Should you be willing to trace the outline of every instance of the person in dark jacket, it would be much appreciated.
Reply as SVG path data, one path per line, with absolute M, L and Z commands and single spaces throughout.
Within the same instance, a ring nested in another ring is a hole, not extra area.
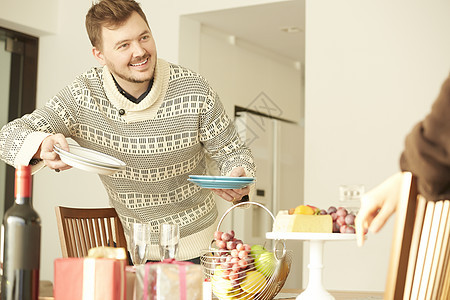
M 389 218 L 396 210 L 399 199 L 402 179 L 402 172 L 410 172 L 417 177 L 419 193 L 427 199 L 432 201 L 450 199 L 450 75 L 443 83 L 438 97 L 433 104 L 431 111 L 425 118 L 416 125 L 406 137 L 404 150 L 400 159 L 400 166 L 401 172 L 394 174 L 362 197 L 360 210 L 355 221 L 358 245 L 363 245 L 364 235 L 368 230 L 375 233 L 381 229 Z

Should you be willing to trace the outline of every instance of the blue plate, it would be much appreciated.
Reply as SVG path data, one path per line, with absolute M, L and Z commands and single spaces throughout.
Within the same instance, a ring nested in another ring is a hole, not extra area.
M 252 181 L 248 181 L 230 180 L 224 180 L 226 181 L 220 180 L 212 180 L 194 179 L 187 179 L 190 181 L 195 183 L 208 184 L 221 184 L 228 185 L 226 184 L 241 185 L 247 185 L 251 183 L 252 183 Z
M 237 182 L 227 182 L 221 181 L 223 182 L 211 181 L 212 180 L 206 181 L 200 180 L 188 179 L 188 181 L 192 182 L 197 185 L 203 188 L 214 189 L 239 189 L 243 188 L 247 186 L 252 183 L 239 181 Z
M 242 181 L 251 182 L 255 180 L 253 177 L 240 177 L 220 176 L 216 176 L 198 175 L 190 175 L 188 176 L 192 179 L 210 180 L 229 181 Z

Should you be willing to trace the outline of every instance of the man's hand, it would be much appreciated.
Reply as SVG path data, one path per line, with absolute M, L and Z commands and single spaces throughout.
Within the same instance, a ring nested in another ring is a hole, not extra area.
M 227 201 L 231 202 L 239 200 L 241 200 L 243 196 L 248 195 L 250 189 L 247 185 L 247 187 L 240 189 L 211 189 L 214 193 Z M 238 167 L 234 169 L 233 169 L 231 173 L 230 174 L 231 177 L 245 177 L 246 175 L 245 171 L 243 167 Z
M 377 233 L 385 224 L 391 215 L 396 211 L 399 200 L 403 176 L 401 172 L 392 176 L 363 196 L 361 200 L 361 207 L 355 221 L 355 225 L 357 237 L 358 246 L 362 246 L 364 242 L 364 235 L 369 230 L 373 233 Z
M 55 134 L 47 137 L 43 140 L 38 151 L 34 157 L 42 159 L 44 161 L 45 165 L 52 169 L 57 171 L 70 169 L 72 167 L 62 162 L 58 154 L 54 150 L 54 145 L 58 145 L 63 150 L 69 151 L 69 147 L 66 138 L 61 134 Z

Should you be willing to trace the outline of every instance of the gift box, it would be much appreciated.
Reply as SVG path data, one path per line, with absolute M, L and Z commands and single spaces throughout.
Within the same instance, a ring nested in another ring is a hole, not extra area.
M 136 267 L 136 300 L 203 300 L 203 278 L 201 266 L 188 262 L 170 260 L 166 260 L 160 263 L 149 263 Z
M 125 259 L 85 257 L 87 258 L 59 258 L 54 261 L 54 296 L 55 300 L 115 300 L 126 300 L 126 273 L 125 271 L 126 263 Z

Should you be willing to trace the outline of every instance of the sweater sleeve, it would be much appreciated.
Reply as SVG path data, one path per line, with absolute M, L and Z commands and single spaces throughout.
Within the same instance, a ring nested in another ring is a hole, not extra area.
M 73 97 L 68 86 L 57 95 L 48 101 L 45 106 L 10 122 L 3 126 L 0 132 L 0 158 L 9 165 L 16 167 L 19 165 L 28 165 L 32 157 L 36 152 L 44 139 L 51 134 L 61 133 L 68 137 L 70 134 L 69 128 L 73 122 L 73 112 L 67 105 Z M 33 168 L 39 167 L 35 165 Z
M 405 140 L 405 147 L 400 159 L 400 166 L 403 171 L 411 171 L 418 179 L 419 192 L 429 200 L 450 199 L 450 75 L 443 84 L 439 95 L 433 105 L 430 113 L 426 116 L 424 120 L 415 125 L 412 130 L 407 136 Z
M 243 167 L 246 172 L 246 176 L 255 177 L 255 165 L 251 151 L 240 138 L 232 120 L 228 117 L 220 100 L 216 92 L 210 88 L 207 102 L 201 113 L 200 124 L 200 140 L 220 171 L 221 175 L 228 176 L 235 167 Z

